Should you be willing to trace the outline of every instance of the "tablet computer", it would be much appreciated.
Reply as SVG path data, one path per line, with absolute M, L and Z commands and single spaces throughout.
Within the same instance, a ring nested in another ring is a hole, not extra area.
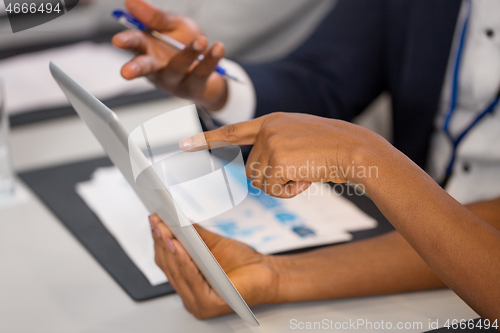
M 156 213 L 170 229 L 189 254 L 209 284 L 243 320 L 254 326 L 259 326 L 259 322 L 195 229 L 173 200 L 168 190 L 153 169 L 146 167 L 151 164 L 140 148 L 129 144 L 129 134 L 120 122 L 116 114 L 84 89 L 53 63 L 50 63 L 50 70 L 54 78 L 79 116 L 89 128 L 102 146 L 114 165 L 119 169 L 150 213 Z M 143 171 L 141 177 L 148 183 L 150 187 L 138 186 L 135 180 L 132 168 L 132 163 L 138 163 Z

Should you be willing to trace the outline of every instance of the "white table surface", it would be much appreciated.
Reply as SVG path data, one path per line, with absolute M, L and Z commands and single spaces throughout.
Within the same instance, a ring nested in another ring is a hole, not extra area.
M 428 331 L 429 320 L 442 326 L 447 319 L 470 319 L 478 316 L 450 290 L 441 290 L 376 297 L 258 306 L 253 309 L 261 324 L 258 329 L 247 325 L 234 314 L 203 321 L 197 320 L 185 310 L 179 297 L 175 294 L 139 303 L 133 301 L 104 270 L 85 249 L 41 202 L 36 196 L 29 192 L 28 199 L 15 205 L 0 210 L 0 332 L 229 332 L 277 332 L 300 331 L 291 327 L 291 320 L 295 319 L 299 322 L 317 322 L 326 319 L 334 322 L 365 321 L 390 323 L 422 322 L 423 329 L 403 329 L 402 331 Z M 14 165 L 17 171 L 27 170 L 103 156 L 103 151 L 90 132 L 76 116 L 14 128 L 11 135 Z M 190 103 L 179 99 L 169 99 L 121 108 L 117 113 L 129 131 L 154 116 Z M 363 327 L 357 331 L 372 331 Z

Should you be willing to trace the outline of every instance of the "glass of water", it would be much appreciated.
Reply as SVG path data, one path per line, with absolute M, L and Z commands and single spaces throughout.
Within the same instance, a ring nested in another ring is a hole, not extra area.
M 9 118 L 5 110 L 5 93 L 4 84 L 0 77 L 0 203 L 6 202 L 12 198 L 14 193 L 15 181 L 14 174 L 10 158 L 9 133 Z

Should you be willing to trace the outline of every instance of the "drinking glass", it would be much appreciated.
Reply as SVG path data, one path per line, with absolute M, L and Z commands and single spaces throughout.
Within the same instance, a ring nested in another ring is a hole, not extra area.
M 0 203 L 6 202 L 12 198 L 14 193 L 15 179 L 10 157 L 9 134 L 9 118 L 5 110 L 5 93 L 4 84 L 0 77 Z

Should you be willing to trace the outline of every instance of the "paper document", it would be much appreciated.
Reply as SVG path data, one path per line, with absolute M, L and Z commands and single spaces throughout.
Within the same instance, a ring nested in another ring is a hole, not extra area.
M 346 199 L 334 193 L 330 186 L 314 184 L 309 190 L 292 199 L 279 199 L 268 196 L 253 187 L 249 187 L 249 195 L 244 201 L 230 211 L 198 224 L 211 231 L 243 242 L 263 253 L 274 253 L 312 246 L 348 241 L 353 238 L 349 231 L 373 228 L 377 227 L 377 222 L 367 215 Z M 126 253 L 147 278 L 152 285 L 164 283 L 167 279 L 161 270 L 156 266 L 151 232 L 147 218 L 148 212 L 116 167 L 97 169 L 89 181 L 77 184 L 76 191 L 99 218 L 108 230 L 116 239 Z
M 89 181 L 76 185 L 77 192 L 117 241 L 128 256 L 147 278 L 152 286 L 166 282 L 166 276 L 156 264 L 154 258 L 153 240 L 148 220 L 149 213 L 118 169 L 112 167 L 97 169 Z
M 52 61 L 61 68 L 92 94 L 101 100 L 127 93 L 137 93 L 155 89 L 154 85 L 143 78 L 128 81 L 122 78 L 120 74 L 121 67 L 135 56 L 132 53 L 118 49 L 107 43 L 98 44 L 90 42 L 83 42 L 76 44 L 17 56 L 0 61 L 0 78 L 5 84 L 5 109 L 11 114 L 51 107 L 57 107 L 69 105 L 65 96 L 51 76 L 49 69 L 49 62 Z

